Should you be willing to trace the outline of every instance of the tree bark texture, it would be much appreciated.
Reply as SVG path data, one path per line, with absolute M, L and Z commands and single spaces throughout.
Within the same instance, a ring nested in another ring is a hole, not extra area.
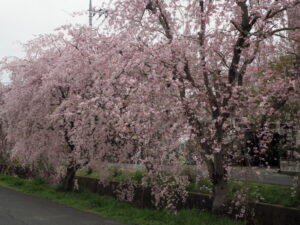
M 215 214 L 223 214 L 224 212 L 225 200 L 226 200 L 225 196 L 227 188 L 227 172 L 223 164 L 224 161 L 223 156 L 221 153 L 215 153 L 214 156 L 214 160 L 212 164 L 211 162 L 212 169 L 210 169 L 210 178 L 212 182 L 213 186 L 213 197 L 212 212 Z
M 66 175 L 65 176 L 62 180 L 61 186 L 64 191 L 72 191 L 74 187 L 74 182 L 76 173 L 78 169 L 78 166 L 74 165 L 69 165 L 67 169 Z

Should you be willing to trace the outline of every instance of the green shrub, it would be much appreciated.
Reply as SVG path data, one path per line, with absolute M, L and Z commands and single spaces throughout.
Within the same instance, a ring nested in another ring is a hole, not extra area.
M 123 173 L 123 171 L 117 166 L 110 166 L 108 169 L 109 177 L 112 178 L 116 178 L 122 175 Z
M 142 183 L 143 175 L 144 177 L 144 172 L 141 170 L 137 170 L 133 173 L 132 178 L 132 180 L 138 183 L 138 184 Z
M 182 176 L 186 176 L 188 179 L 190 183 L 192 183 L 196 182 L 196 176 L 195 176 L 192 168 L 188 166 L 184 166 L 184 167 L 181 173 Z

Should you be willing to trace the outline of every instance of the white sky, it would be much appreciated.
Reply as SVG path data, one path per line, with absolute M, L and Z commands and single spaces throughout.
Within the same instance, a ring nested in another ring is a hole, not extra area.
M 62 25 L 72 23 L 88 24 L 88 15 L 76 17 L 70 16 L 74 12 L 83 12 L 84 10 L 88 10 L 89 4 L 89 0 L 0 0 L 0 60 L 6 56 L 23 56 L 22 48 L 18 42 L 25 42 L 33 38 L 39 34 L 51 33 L 56 28 Z M 106 0 L 93 0 L 93 5 L 99 7 L 101 2 Z M 3 82 L 7 82 L 7 77 L 2 78 Z

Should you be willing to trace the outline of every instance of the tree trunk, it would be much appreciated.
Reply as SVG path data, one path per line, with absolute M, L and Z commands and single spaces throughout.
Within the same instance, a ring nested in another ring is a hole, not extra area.
M 213 197 L 212 212 L 215 214 L 224 214 L 225 212 L 225 208 L 224 206 L 225 202 L 225 198 L 227 187 L 227 180 L 226 180 L 223 178 L 219 178 L 213 185 Z
M 75 165 L 71 165 L 69 166 L 68 166 L 66 174 L 62 181 L 61 185 L 62 189 L 62 190 L 67 191 L 72 191 L 74 187 L 74 182 L 76 173 L 78 169 L 78 167 L 77 165 L 73 166 Z
M 89 175 L 93 173 L 93 168 L 89 166 L 87 169 L 87 175 Z
M 212 212 L 215 214 L 221 214 L 225 213 L 225 206 L 224 208 L 225 200 L 225 196 L 227 188 L 227 172 L 223 164 L 224 163 L 224 159 L 222 154 L 221 153 L 218 153 L 214 154 L 214 160 L 210 165 L 210 176 L 213 186 L 213 197 Z

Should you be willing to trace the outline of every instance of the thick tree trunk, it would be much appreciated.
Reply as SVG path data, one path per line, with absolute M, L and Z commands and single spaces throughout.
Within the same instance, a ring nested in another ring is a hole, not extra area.
M 92 167 L 88 167 L 87 170 L 87 175 L 89 175 L 93 173 L 93 168 Z
M 61 186 L 62 190 L 67 191 L 72 191 L 74 187 L 74 182 L 76 173 L 78 169 L 78 166 L 76 165 L 72 165 L 68 166 L 66 174 L 62 181 Z
M 225 212 L 225 198 L 227 187 L 227 180 L 224 180 L 226 179 L 220 177 L 213 185 L 213 197 L 212 212 L 215 214 L 224 214 Z
M 208 166 L 209 170 L 210 178 L 212 182 L 213 186 L 213 197 L 212 212 L 215 214 L 222 214 L 226 211 L 224 211 L 225 207 L 224 208 L 225 202 L 225 196 L 227 188 L 227 172 L 223 164 L 223 157 L 221 153 L 218 153 L 214 154 L 214 160 L 209 162 Z

